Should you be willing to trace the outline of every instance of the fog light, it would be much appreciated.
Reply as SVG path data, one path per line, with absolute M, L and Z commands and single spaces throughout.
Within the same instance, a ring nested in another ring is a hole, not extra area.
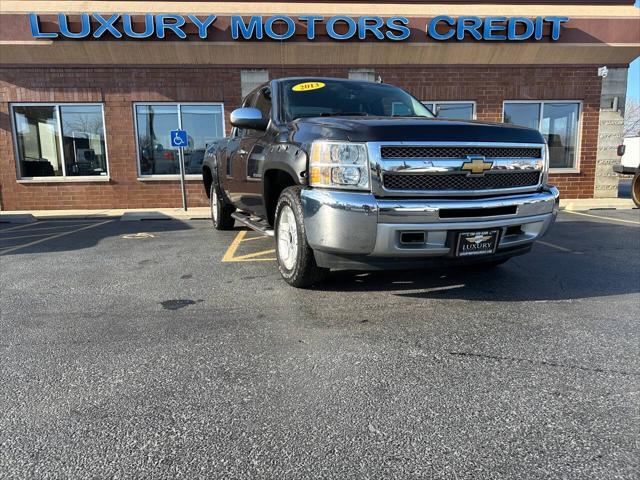
M 400 243 L 410 245 L 425 244 L 425 232 L 400 232 Z

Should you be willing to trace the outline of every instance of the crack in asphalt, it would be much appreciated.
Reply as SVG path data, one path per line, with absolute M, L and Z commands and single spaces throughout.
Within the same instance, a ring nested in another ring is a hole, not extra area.
M 564 364 L 555 362 L 551 362 L 543 360 L 535 360 L 524 358 L 499 356 L 469 352 L 465 352 L 449 351 L 448 353 L 453 356 L 473 357 L 480 358 L 504 361 L 527 363 L 534 365 L 540 366 L 569 369 L 600 373 L 607 373 L 618 374 L 628 376 L 640 376 L 640 372 L 613 369 L 609 369 L 597 367 L 587 367 L 579 365 Z

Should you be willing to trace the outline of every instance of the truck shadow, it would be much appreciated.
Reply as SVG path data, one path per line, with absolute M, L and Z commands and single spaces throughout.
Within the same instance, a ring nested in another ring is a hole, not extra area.
M 29 224 L 0 224 L 0 256 L 49 253 L 89 249 L 97 245 L 106 238 L 140 234 L 142 232 L 153 235 L 153 233 L 192 230 L 191 226 L 182 221 L 168 219 L 144 221 L 120 221 L 119 217 L 91 219 L 73 218 L 42 220 Z
M 550 235 L 543 239 L 544 243 L 537 243 L 531 253 L 513 258 L 501 266 L 493 268 L 466 268 L 426 269 L 405 271 L 351 272 L 336 272 L 319 290 L 350 292 L 386 291 L 400 297 L 420 299 L 443 299 L 477 301 L 554 301 L 640 293 L 640 229 L 636 227 L 606 223 L 565 221 L 556 223 Z

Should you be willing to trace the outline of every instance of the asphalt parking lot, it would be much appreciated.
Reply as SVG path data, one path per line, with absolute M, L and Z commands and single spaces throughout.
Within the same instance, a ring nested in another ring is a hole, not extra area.
M 281 281 L 275 265 L 272 241 L 247 231 L 214 232 L 208 221 L 49 220 L 26 225 L 0 224 L 0 478 L 295 478 L 590 479 L 639 478 L 640 460 L 640 210 L 561 213 L 554 230 L 526 256 L 516 258 L 493 271 L 453 270 L 337 274 L 321 288 L 297 291 Z

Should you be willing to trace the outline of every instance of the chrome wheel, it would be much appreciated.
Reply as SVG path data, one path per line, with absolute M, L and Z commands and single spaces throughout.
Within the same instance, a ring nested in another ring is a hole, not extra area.
M 211 203 L 210 201 L 212 218 L 215 224 L 218 222 L 218 198 L 214 188 L 212 188 L 211 195 Z
M 298 230 L 294 214 L 291 208 L 287 204 L 281 209 L 278 221 L 277 236 L 278 257 L 282 265 L 288 270 L 292 270 L 295 265 L 298 253 Z

